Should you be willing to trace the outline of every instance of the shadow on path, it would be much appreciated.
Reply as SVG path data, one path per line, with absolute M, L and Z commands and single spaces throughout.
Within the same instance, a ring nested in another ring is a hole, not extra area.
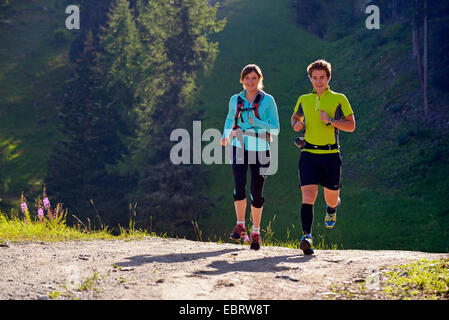
M 238 254 L 234 253 L 248 249 L 235 249 L 224 249 L 216 251 L 212 251 L 193 253 L 177 253 L 162 255 L 139 255 L 126 258 L 127 261 L 118 262 L 114 264 L 121 267 L 134 267 L 153 262 L 162 263 L 180 263 L 195 260 L 216 257 L 225 254 L 235 255 L 237 257 L 233 261 L 221 260 L 213 261 L 206 266 L 207 270 L 199 270 L 192 273 L 198 275 L 218 275 L 233 272 L 277 272 L 294 269 L 294 266 L 277 265 L 283 263 L 294 264 L 308 262 L 316 256 L 305 256 L 301 254 L 276 256 L 274 257 L 265 257 L 247 260 L 238 260 Z
M 115 265 L 122 267 L 130 267 L 142 265 L 146 263 L 151 263 L 155 262 L 162 263 L 176 263 L 213 257 L 237 251 L 241 251 L 245 249 L 224 249 L 216 251 L 201 252 L 195 253 L 178 253 L 163 255 L 141 255 L 125 258 L 129 261 L 115 263 Z
M 293 269 L 296 267 L 290 266 L 277 265 L 284 262 L 289 263 L 303 263 L 315 258 L 315 256 L 305 256 L 301 254 L 297 255 L 288 255 L 272 257 L 266 257 L 257 259 L 237 261 L 232 263 L 222 260 L 218 261 L 214 261 L 207 266 L 208 268 L 212 268 L 216 270 L 202 270 L 194 272 L 194 274 L 203 275 L 219 275 L 231 272 L 279 272 Z

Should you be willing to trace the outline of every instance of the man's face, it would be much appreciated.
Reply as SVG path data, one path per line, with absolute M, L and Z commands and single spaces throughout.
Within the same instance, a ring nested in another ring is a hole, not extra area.
M 316 92 L 321 93 L 326 90 L 330 79 L 328 78 L 325 70 L 313 70 L 310 79 Z

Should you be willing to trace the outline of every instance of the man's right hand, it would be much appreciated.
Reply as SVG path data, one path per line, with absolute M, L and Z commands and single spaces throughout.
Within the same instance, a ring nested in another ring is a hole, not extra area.
M 304 127 L 304 122 L 300 121 L 297 121 L 294 126 L 293 129 L 296 132 L 300 132 Z

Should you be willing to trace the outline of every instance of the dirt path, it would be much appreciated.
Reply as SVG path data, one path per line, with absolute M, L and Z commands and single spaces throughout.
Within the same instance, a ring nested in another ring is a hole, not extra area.
M 264 247 L 256 252 L 243 245 L 156 238 L 149 238 L 137 241 L 101 240 L 89 241 L 14 243 L 0 247 L 0 299 L 47 299 L 49 295 L 57 299 L 210 299 L 218 300 L 257 299 L 287 300 L 292 299 L 326 299 L 335 297 L 328 287 L 332 284 L 347 284 L 361 281 L 371 273 L 375 273 L 383 266 L 409 262 L 415 259 L 448 257 L 448 254 L 435 254 L 419 252 L 401 251 L 321 250 L 317 250 L 314 256 L 304 256 L 300 250 L 277 247 Z M 372 281 L 373 298 L 376 298 L 376 283 Z

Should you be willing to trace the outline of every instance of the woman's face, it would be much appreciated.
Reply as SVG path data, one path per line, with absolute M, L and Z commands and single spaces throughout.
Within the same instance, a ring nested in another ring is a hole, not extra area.
M 243 80 L 243 84 L 246 90 L 249 91 L 254 91 L 258 90 L 259 80 L 259 76 L 253 71 L 252 71 L 245 76 Z

